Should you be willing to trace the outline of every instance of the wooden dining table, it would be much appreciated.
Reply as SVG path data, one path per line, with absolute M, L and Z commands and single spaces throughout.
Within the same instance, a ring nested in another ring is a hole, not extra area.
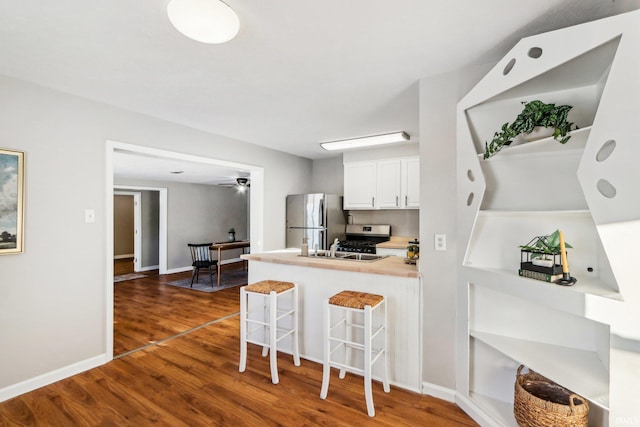
M 217 286 L 220 286 L 221 276 L 221 270 L 222 252 L 226 250 L 237 249 L 242 249 L 243 255 L 245 252 L 245 248 L 250 248 L 250 241 L 246 240 L 239 240 L 241 241 L 225 242 L 217 242 L 210 246 L 210 250 L 217 250 L 218 269 L 217 280 Z

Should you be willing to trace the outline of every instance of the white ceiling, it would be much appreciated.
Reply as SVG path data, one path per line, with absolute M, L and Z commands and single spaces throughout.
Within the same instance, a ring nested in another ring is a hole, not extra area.
M 471 64 L 496 61 L 522 37 L 607 16 L 613 14 L 613 0 L 541 0 L 531 1 L 495 0 L 316 0 L 226 0 L 240 17 L 241 27 L 238 36 L 229 43 L 218 45 L 199 44 L 177 33 L 166 16 L 167 0 L 21 0 L 0 0 L 0 74 L 6 75 L 195 128 L 314 159 L 337 155 L 320 149 L 318 142 L 402 130 L 418 140 L 418 79 L 457 69 Z

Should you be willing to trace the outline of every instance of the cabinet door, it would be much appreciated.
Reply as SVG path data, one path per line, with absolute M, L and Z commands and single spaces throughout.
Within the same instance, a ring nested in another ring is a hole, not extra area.
M 401 207 L 401 160 L 397 159 L 392 160 L 378 161 L 377 169 L 378 187 L 378 198 L 377 207 L 389 209 Z
M 376 198 L 377 182 L 376 178 L 377 174 L 377 164 L 374 160 L 373 162 L 366 162 L 344 163 L 344 209 L 371 209 L 375 208 Z
M 403 159 L 402 170 L 402 206 L 405 208 L 419 208 L 420 204 L 420 166 L 419 159 L 417 156 L 416 158 Z

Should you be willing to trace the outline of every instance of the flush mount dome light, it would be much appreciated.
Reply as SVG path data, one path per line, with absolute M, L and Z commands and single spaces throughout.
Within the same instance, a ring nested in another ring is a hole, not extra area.
M 239 30 L 239 19 L 236 13 L 225 3 L 219 0 L 171 0 L 167 7 L 167 11 L 169 19 L 173 26 L 181 33 L 187 37 L 200 42 L 212 44 L 218 44 L 227 42 L 234 38 Z

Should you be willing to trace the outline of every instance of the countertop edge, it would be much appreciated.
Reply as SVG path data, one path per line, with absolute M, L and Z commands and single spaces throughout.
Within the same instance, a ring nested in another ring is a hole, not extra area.
M 405 264 L 401 257 L 388 257 L 372 263 L 366 262 L 324 259 L 318 259 L 311 257 L 301 257 L 296 253 L 260 253 L 258 254 L 247 254 L 241 255 L 242 259 L 250 261 L 256 261 L 315 268 L 355 272 L 360 273 L 412 278 L 420 278 L 420 273 L 415 266 Z

